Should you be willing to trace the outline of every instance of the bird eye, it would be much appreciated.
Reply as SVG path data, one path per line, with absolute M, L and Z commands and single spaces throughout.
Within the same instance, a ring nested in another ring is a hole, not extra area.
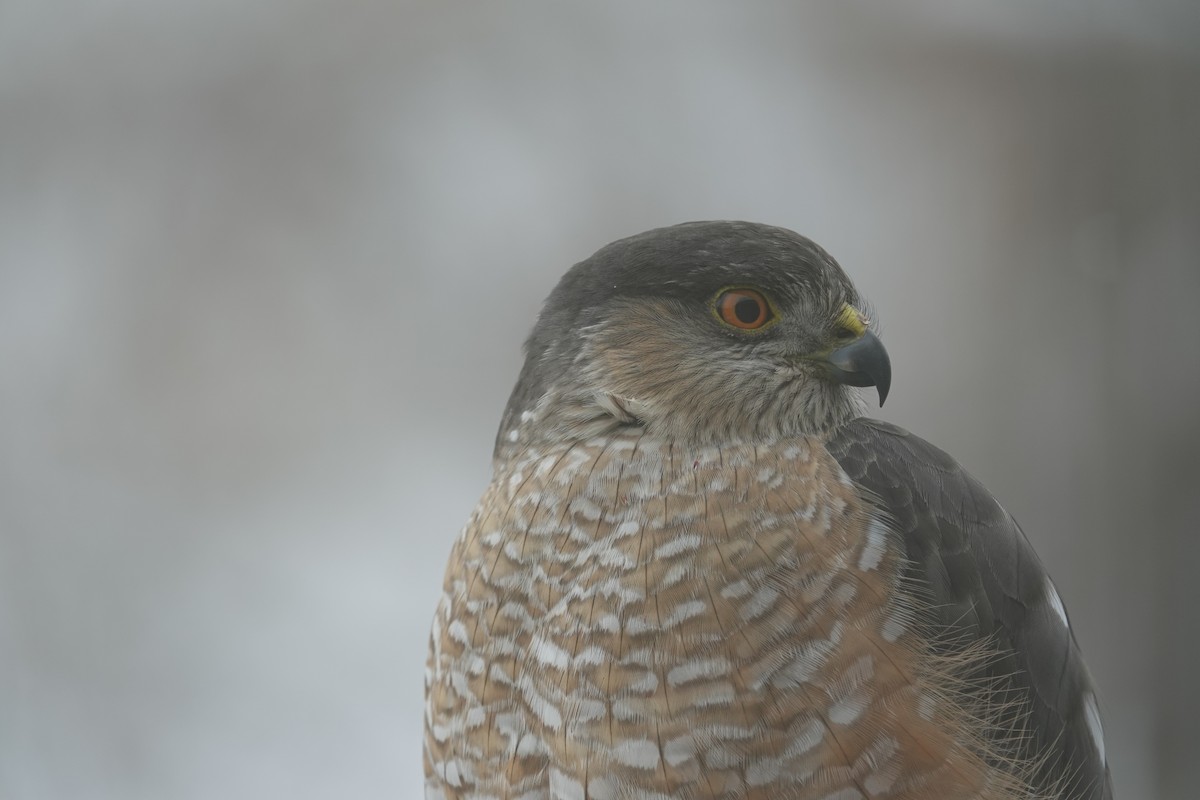
M 722 290 L 714 300 L 714 309 L 719 319 L 725 324 L 743 330 L 759 330 L 772 321 L 774 315 L 770 306 L 765 297 L 755 290 L 741 288 Z

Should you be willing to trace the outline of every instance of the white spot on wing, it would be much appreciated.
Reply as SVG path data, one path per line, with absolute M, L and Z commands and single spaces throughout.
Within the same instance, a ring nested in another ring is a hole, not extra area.
M 1103 730 L 1095 694 L 1089 691 L 1086 696 L 1084 703 L 1085 719 L 1097 750 L 1101 763 L 1106 765 L 1106 754 Z
M 1045 591 L 1049 604 L 1061 621 L 1064 627 L 1070 628 L 1064 605 L 1056 589 L 1048 576 L 1045 583 Z

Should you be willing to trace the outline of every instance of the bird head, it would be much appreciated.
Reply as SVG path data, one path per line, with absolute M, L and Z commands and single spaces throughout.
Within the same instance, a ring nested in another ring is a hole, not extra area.
M 848 386 L 876 386 L 881 405 L 890 385 L 890 359 L 872 330 L 855 288 L 835 260 L 810 240 L 786 229 L 744 222 L 695 222 L 654 230 L 614 242 L 568 271 L 548 298 L 525 348 L 526 360 L 498 433 L 497 452 L 512 443 L 583 438 L 623 426 L 638 426 L 663 437 L 701 442 L 732 439 L 748 441 L 824 432 L 859 414 L 860 402 Z

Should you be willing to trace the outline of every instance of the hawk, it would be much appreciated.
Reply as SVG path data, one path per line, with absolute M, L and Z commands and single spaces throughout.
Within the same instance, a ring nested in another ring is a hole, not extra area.
M 1018 525 L 980 483 L 944 452 L 896 426 L 867 418 L 853 387 L 874 386 L 883 404 L 892 369 L 851 282 L 833 258 L 811 240 L 785 229 L 742 222 L 697 222 L 649 231 L 608 245 L 567 272 L 545 303 L 496 438 L 493 479 L 453 549 L 434 621 L 427 667 L 424 754 L 426 797 L 591 800 L 694 798 L 988 798 L 1112 798 L 1097 698 L 1058 593 Z

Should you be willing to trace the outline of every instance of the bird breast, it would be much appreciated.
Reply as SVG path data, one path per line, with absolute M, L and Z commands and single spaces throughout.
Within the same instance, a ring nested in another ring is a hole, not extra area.
M 428 797 L 632 798 L 723 797 L 986 797 L 995 781 L 975 749 L 946 733 L 958 709 L 931 661 L 913 626 L 913 598 L 902 590 L 902 560 L 894 537 L 816 438 L 710 447 L 655 440 L 633 428 L 617 436 L 522 451 L 502 464 L 455 546 L 433 626 L 427 676 L 426 767 Z

